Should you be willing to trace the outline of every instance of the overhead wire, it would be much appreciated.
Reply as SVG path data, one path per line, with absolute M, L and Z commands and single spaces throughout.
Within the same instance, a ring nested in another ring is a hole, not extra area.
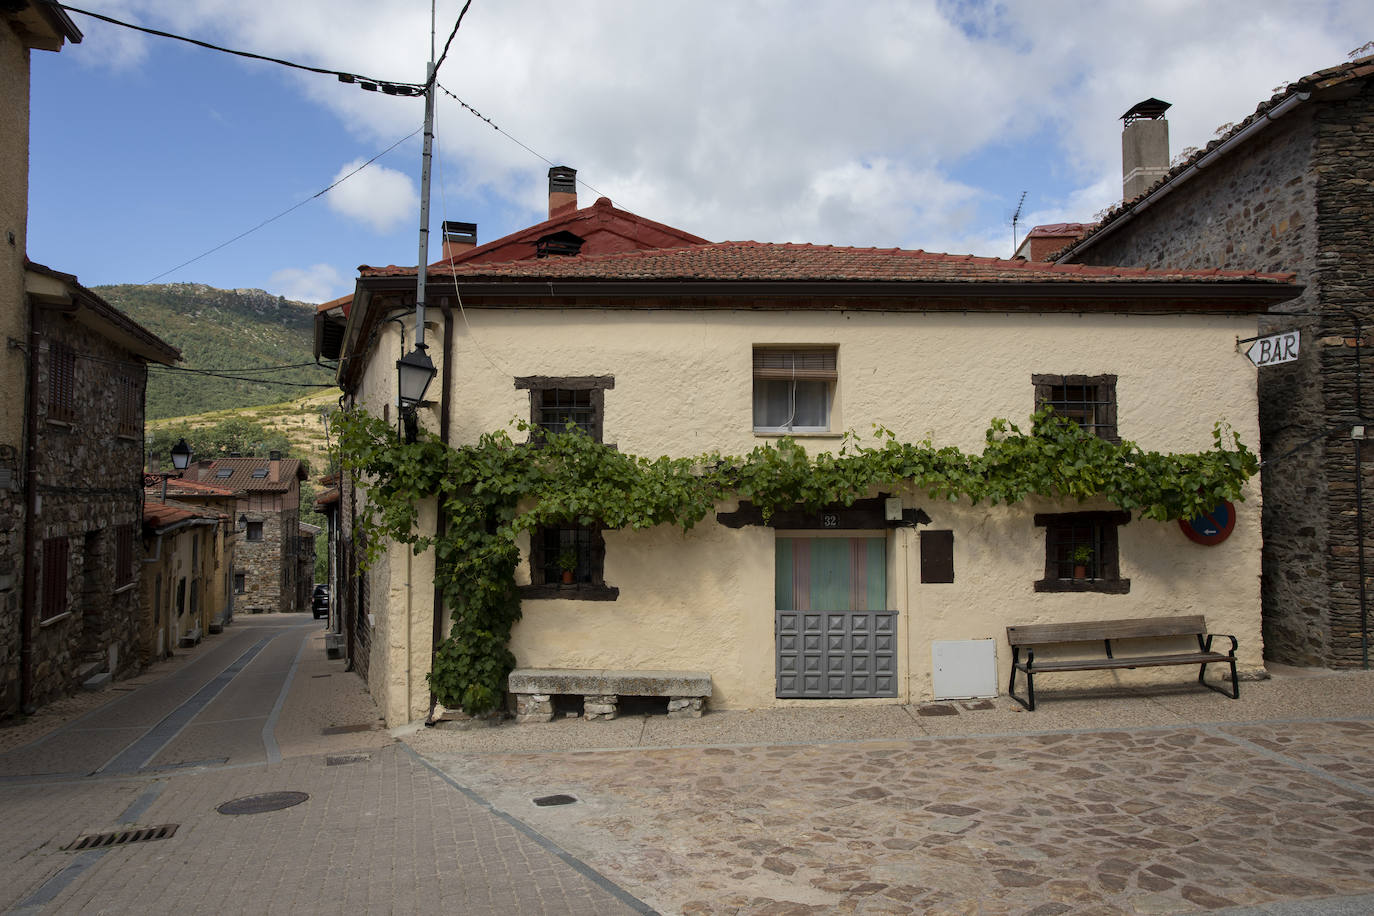
M 422 86 L 422 91 L 427 91 L 431 86 L 436 84 L 439 70 L 446 58 L 454 39 L 473 0 L 467 0 L 462 8 L 446 41 L 442 52 L 436 61 L 432 72 Z
M 107 23 L 152 35 L 185 42 L 202 48 L 254 60 L 258 60 L 317 74 L 333 76 L 342 82 L 359 84 L 361 88 L 375 90 L 379 88 L 387 94 L 411 96 L 422 95 L 428 84 L 381 79 L 351 72 L 311 66 L 272 56 L 229 48 L 174 33 L 135 24 L 106 15 L 59 3 L 55 5 L 64 10 L 93 18 Z
M 267 219 L 226 241 L 145 281 L 145 285 L 153 282 L 226 247 L 253 233 L 327 193 L 419 133 L 424 128 L 418 128 L 412 132 L 341 177 L 322 190 Z

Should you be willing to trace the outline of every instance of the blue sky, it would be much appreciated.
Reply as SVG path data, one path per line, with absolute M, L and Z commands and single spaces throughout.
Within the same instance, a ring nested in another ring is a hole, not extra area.
M 1364 2 L 1293 3 L 1163 0 L 1094 3 L 804 2 L 587 2 L 557 7 L 532 0 L 475 0 L 438 80 L 501 127 L 503 135 L 443 97 L 439 107 L 431 259 L 443 218 L 476 222 L 486 242 L 544 218 L 548 160 L 578 168 L 582 206 L 604 193 L 620 206 L 714 240 L 804 241 L 1009 256 L 1012 212 L 1026 190 L 1022 224 L 1088 220 L 1120 197 L 1120 114 L 1149 95 L 1169 100 L 1172 152 L 1205 144 L 1219 125 L 1243 118 L 1279 84 L 1339 62 L 1374 35 Z M 72 13 L 86 40 L 56 53 L 33 53 L 28 255 L 86 283 L 198 282 L 320 301 L 350 292 L 358 264 L 416 263 L 420 146 L 418 134 L 334 190 L 219 251 L 177 267 L 311 196 L 420 126 L 421 101 L 370 94 L 333 80 L 133 33 Z M 97 12 L 203 40 L 319 66 L 419 82 L 429 51 L 429 6 L 417 0 L 178 0 L 88 0 Z M 441 44 L 462 2 L 439 0 L 437 17 Z

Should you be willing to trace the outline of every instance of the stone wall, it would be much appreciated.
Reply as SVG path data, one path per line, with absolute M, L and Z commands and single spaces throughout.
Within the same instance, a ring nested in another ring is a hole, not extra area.
M 1269 126 L 1235 152 L 1214 163 L 1094 245 L 1077 260 L 1089 264 L 1294 271 L 1307 288 L 1301 297 L 1281 306 L 1261 324 L 1262 332 L 1302 329 L 1302 351 L 1298 361 L 1258 370 L 1264 507 L 1263 613 L 1267 658 L 1289 664 L 1347 666 L 1361 663 L 1354 487 L 1354 454 L 1348 428 L 1359 422 L 1353 413 L 1358 378 L 1368 376 L 1369 360 L 1357 374 L 1353 351 L 1354 313 L 1368 326 L 1374 261 L 1369 227 L 1374 159 L 1367 140 L 1374 123 L 1370 81 L 1346 101 L 1310 101 Z
M 1360 92 L 1348 99 L 1326 103 L 1318 109 L 1316 167 L 1319 188 L 1317 210 L 1319 252 L 1315 277 L 1321 293 L 1321 387 L 1326 407 L 1324 420 L 1330 433 L 1325 453 L 1327 489 L 1329 626 L 1326 662 L 1339 668 L 1365 664 L 1358 566 L 1359 539 L 1357 529 L 1355 443 L 1348 437 L 1352 426 L 1368 423 L 1356 411 L 1357 400 L 1363 403 L 1366 418 L 1374 393 L 1370 328 L 1374 321 L 1374 174 L 1374 80 L 1366 80 Z M 1366 501 L 1374 487 L 1374 452 L 1364 451 L 1362 489 Z M 1363 536 L 1367 560 L 1374 563 L 1373 521 L 1366 504 Z M 1363 336 L 1357 365 L 1355 342 L 1357 322 Z
M 236 596 L 236 614 L 291 612 L 297 610 L 296 579 L 296 538 L 298 534 L 299 511 L 295 508 L 280 508 L 281 499 L 253 494 L 239 499 L 234 511 L 235 517 L 246 516 L 249 523 L 260 522 L 262 526 L 262 540 L 249 540 L 246 531 L 240 533 L 236 552 L 235 571 L 245 575 L 245 591 Z
M 35 545 L 40 562 L 34 598 L 35 607 L 42 608 L 41 541 L 66 536 L 70 548 L 66 611 L 34 625 L 34 701 L 39 705 L 77 689 L 84 669 L 109 670 L 117 677 L 139 668 L 140 597 L 137 580 L 142 548 L 135 537 L 133 584 L 116 583 L 115 556 L 116 527 L 123 525 L 141 526 L 143 444 L 140 437 L 119 434 L 117 388 L 109 380 L 120 372 L 137 380 L 137 427 L 141 430 L 145 369 L 122 350 L 60 312 L 46 309 L 39 311 L 39 333 L 44 345 L 38 356 L 38 428 L 37 469 L 40 504 Z M 48 386 L 52 343 L 61 341 L 75 350 L 74 407 L 70 421 L 48 417 Z

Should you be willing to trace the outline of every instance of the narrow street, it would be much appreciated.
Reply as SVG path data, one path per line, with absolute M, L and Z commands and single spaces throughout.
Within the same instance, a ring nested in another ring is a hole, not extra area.
M 37 740 L 22 743 L 0 731 L 0 818 L 0 911 L 8 913 L 334 913 L 343 908 L 372 913 L 628 913 L 645 908 L 586 867 L 448 780 L 384 731 L 361 681 L 338 661 L 326 660 L 321 624 L 302 614 L 240 618 L 228 629 L 168 663 L 111 690 L 116 696 Z M 125 841 L 65 850 L 84 837 L 122 833 Z M 248 813 L 220 813 L 218 807 L 241 798 Z

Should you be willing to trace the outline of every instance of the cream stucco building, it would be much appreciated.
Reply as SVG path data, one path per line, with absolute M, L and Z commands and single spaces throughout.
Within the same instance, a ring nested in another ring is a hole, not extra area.
M 1256 446 L 1256 377 L 1235 341 L 1255 334 L 1257 313 L 1299 292 L 1287 276 L 1078 268 L 907 251 L 745 243 L 654 245 L 591 252 L 565 224 L 570 214 L 636 221 L 603 200 L 525 233 L 560 243 L 539 255 L 493 262 L 482 257 L 506 239 L 466 251 L 429 269 L 428 341 L 439 372 L 419 421 L 457 447 L 520 419 L 554 428 L 570 422 L 626 453 L 645 455 L 739 454 L 790 433 L 811 452 L 836 451 L 846 430 L 868 437 L 878 424 L 904 439 L 979 451 L 992 417 L 1021 421 L 1046 400 L 1100 434 L 1163 452 L 1206 451 L 1219 420 Z M 874 494 L 852 507 L 778 514 L 767 524 L 748 506 L 726 504 L 691 531 L 540 530 L 522 542 L 522 611 L 510 646 L 521 667 L 695 669 L 711 674 L 714 708 L 919 702 L 941 697 L 996 695 L 1010 673 L 1006 625 L 1202 612 L 1211 630 L 1238 636 L 1242 672 L 1261 670 L 1259 482 L 1251 481 L 1232 536 L 1214 547 L 1190 542 L 1175 524 L 1141 520 L 1106 504 L 1037 499 L 1007 507 L 936 501 L 912 489 Z M 435 600 L 432 557 L 394 546 L 365 573 L 348 542 L 348 520 L 367 493 L 345 491 L 341 509 L 345 587 L 339 608 L 352 657 L 392 724 L 422 718 L 431 706 L 424 675 L 447 619 Z M 397 420 L 395 356 L 413 341 L 415 269 L 364 268 L 353 298 L 322 308 L 320 340 L 336 340 L 345 397 L 377 415 Z M 1176 669 L 1063 677 L 1049 686 L 1180 678 Z M 1086 542 L 1096 554 L 1086 581 L 1062 567 L 1070 548 Z M 570 583 L 559 578 L 558 554 L 577 557 Z M 421 527 L 435 525 L 434 507 L 421 507 Z

